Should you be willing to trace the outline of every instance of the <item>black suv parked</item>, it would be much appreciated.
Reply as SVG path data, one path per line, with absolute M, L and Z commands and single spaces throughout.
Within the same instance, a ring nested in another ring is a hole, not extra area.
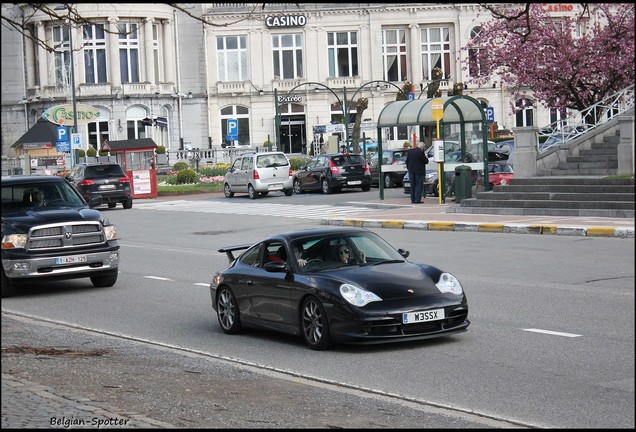
M 119 254 L 116 227 L 103 217 L 99 211 L 91 208 L 102 204 L 101 196 L 91 196 L 88 204 L 77 191 L 65 178 L 57 176 L 3 176 L 1 185 L 2 237 L 1 259 L 2 263 L 2 297 L 12 296 L 21 281 L 34 281 L 46 279 L 67 279 L 89 277 L 94 287 L 108 287 L 115 284 L 118 276 Z
M 321 191 L 325 194 L 332 192 L 338 192 L 345 188 L 360 188 L 364 191 L 369 191 L 371 187 L 371 175 L 369 167 L 363 156 L 359 154 L 337 153 L 335 154 L 325 154 L 314 157 L 295 174 L 293 183 L 294 187 L 294 193 L 300 193 L 304 191 L 315 190 Z
M 119 164 L 112 162 L 106 162 L 102 163 L 78 163 L 67 177 L 70 182 L 79 190 L 86 201 L 91 196 L 97 195 L 102 197 L 103 203 L 107 203 L 109 208 L 115 207 L 117 203 L 121 203 L 126 210 L 132 208 L 133 201 L 130 181 L 123 169 Z

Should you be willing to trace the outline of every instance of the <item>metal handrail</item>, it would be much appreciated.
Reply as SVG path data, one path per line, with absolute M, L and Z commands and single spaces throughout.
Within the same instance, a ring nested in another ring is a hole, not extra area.
M 634 107 L 634 83 L 624 89 L 611 95 L 583 110 L 579 112 L 574 112 L 568 115 L 565 119 L 561 119 L 549 125 L 539 129 L 539 136 L 549 136 L 543 143 L 537 142 L 539 154 L 553 147 L 566 143 L 595 128 L 605 123 L 629 109 Z

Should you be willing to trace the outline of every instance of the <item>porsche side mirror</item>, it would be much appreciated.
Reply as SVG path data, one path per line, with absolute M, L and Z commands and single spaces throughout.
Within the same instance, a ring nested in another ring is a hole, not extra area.
M 288 270 L 287 264 L 284 262 L 269 262 L 264 265 L 264 269 L 269 272 L 287 272 Z
M 410 252 L 406 250 L 400 248 L 398 251 L 404 258 L 407 258 L 410 254 Z

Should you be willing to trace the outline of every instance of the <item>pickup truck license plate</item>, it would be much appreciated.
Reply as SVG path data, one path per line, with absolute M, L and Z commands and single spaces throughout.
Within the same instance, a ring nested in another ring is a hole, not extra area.
M 56 264 L 65 264 L 78 263 L 82 263 L 87 262 L 87 256 L 85 255 L 74 255 L 76 256 L 59 257 L 55 259 Z
M 444 309 L 435 309 L 437 310 L 424 311 L 420 312 L 408 313 L 403 313 L 403 324 L 412 324 L 430 321 L 441 320 L 445 318 Z

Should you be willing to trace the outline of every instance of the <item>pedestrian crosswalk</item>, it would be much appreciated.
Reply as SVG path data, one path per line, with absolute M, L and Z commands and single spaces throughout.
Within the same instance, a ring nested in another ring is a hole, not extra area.
M 301 205 L 266 203 L 243 203 L 224 201 L 202 201 L 172 200 L 168 201 L 147 202 L 141 203 L 136 202 L 133 209 L 168 211 L 249 215 L 270 216 L 309 219 L 323 219 L 333 217 L 340 218 L 371 211 L 375 209 L 365 207 L 355 206 L 311 205 Z

